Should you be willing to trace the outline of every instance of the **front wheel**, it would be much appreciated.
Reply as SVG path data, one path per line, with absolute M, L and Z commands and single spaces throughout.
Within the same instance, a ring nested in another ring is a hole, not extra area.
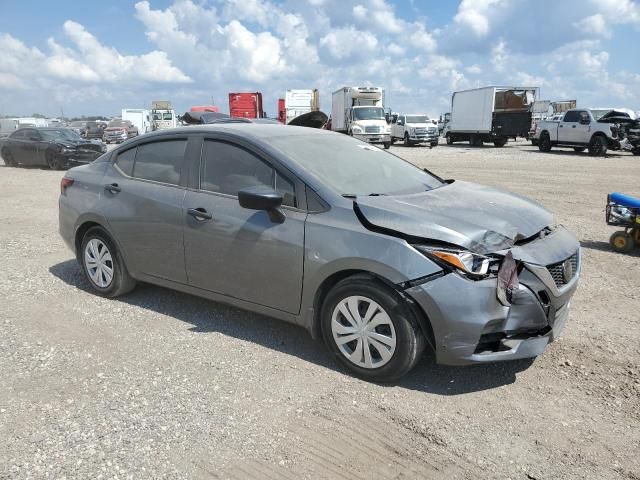
M 638 156 L 640 156 L 640 148 L 636 148 L 632 150 L 633 155 Z
M 102 296 L 112 298 L 122 295 L 132 290 L 135 286 L 135 280 L 129 275 L 122 258 L 114 243 L 105 231 L 99 227 L 93 227 L 87 231 L 83 238 L 80 252 L 81 262 L 85 276 L 95 292 Z
M 59 158 L 54 152 L 46 152 L 45 157 L 46 163 L 49 169 L 54 170 L 58 170 L 62 169 L 63 165 L 62 161 Z
M 405 132 L 404 136 L 403 141 L 404 146 L 407 147 L 411 145 L 410 142 L 408 133 Z
M 501 138 L 499 139 L 494 140 L 494 146 L 500 148 L 505 146 L 507 142 L 507 139 Z
M 611 235 L 610 239 L 610 243 L 614 250 L 621 253 L 628 253 L 634 248 L 635 244 L 634 240 L 631 234 L 623 231 L 617 231 Z
M 445 138 L 446 140 L 447 145 L 452 145 L 454 143 L 453 138 L 450 134 L 446 134 Z
M 389 149 L 391 145 L 391 142 L 384 142 L 383 145 L 384 149 Z
M 595 135 L 591 140 L 589 144 L 588 151 L 591 156 L 606 156 L 607 148 L 607 142 L 606 138 L 600 135 Z
M 321 317 L 324 340 L 339 362 L 356 375 L 367 380 L 387 382 L 399 379 L 411 370 L 421 357 L 425 346 L 425 340 L 409 307 L 399 295 L 388 287 L 366 276 L 358 275 L 342 280 L 329 293 L 322 306 Z

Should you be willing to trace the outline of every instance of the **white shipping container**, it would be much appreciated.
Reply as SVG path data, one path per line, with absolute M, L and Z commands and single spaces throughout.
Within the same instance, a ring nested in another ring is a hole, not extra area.
M 317 89 L 291 89 L 286 91 L 285 100 L 286 121 L 287 125 L 290 121 L 299 116 L 319 109 L 319 97 Z
M 344 87 L 332 93 L 332 100 L 331 123 L 331 129 L 335 131 L 346 131 L 346 119 L 347 109 L 356 106 L 378 106 L 384 108 L 384 89 L 380 87 Z
M 449 125 L 449 130 L 459 132 L 490 133 L 492 125 L 495 91 L 495 87 L 487 87 L 473 90 L 462 91 L 454 93 L 452 98 L 451 119 Z

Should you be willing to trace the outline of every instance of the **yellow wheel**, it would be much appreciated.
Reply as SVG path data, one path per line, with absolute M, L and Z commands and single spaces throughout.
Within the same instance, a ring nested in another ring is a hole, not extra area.
M 623 253 L 627 253 L 631 251 L 634 247 L 634 242 L 633 237 L 629 234 L 623 231 L 618 231 L 613 234 L 610 238 L 610 243 L 615 251 Z

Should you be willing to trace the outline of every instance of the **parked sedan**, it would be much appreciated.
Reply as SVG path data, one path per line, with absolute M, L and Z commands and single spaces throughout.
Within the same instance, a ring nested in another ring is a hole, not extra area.
M 0 140 L 0 153 L 6 165 L 13 166 L 18 164 L 27 165 L 38 165 L 47 166 L 52 169 L 61 169 L 72 163 L 79 162 L 86 163 L 94 160 L 106 152 L 106 146 L 99 142 L 85 140 L 73 130 L 66 128 L 22 128 L 15 131 L 8 137 Z
M 108 144 L 112 142 L 119 143 L 139 135 L 138 128 L 129 121 L 127 120 L 112 120 L 104 130 L 103 137 L 103 141 Z
M 390 381 L 403 376 L 415 365 L 427 345 L 441 364 L 466 364 L 535 357 L 562 332 L 580 273 L 580 244 L 564 227 L 555 225 L 551 214 L 536 202 L 503 191 L 462 181 L 444 180 L 389 153 L 345 135 L 301 127 L 247 124 L 222 124 L 156 132 L 123 144 L 92 164 L 69 170 L 62 180 L 59 210 L 60 234 L 75 253 L 89 284 L 97 294 L 107 297 L 121 296 L 135 287 L 137 281 L 161 285 L 285 320 L 307 328 L 315 338 L 322 337 L 339 362 L 356 375 L 376 381 Z

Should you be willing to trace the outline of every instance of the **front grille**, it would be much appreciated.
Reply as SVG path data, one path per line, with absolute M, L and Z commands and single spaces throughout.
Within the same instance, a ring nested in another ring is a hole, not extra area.
M 365 126 L 365 133 L 380 133 L 382 129 L 380 126 Z
M 578 267 L 578 255 L 577 253 L 562 262 L 547 266 L 547 269 L 552 277 L 557 287 L 561 287 L 569 283 L 577 273 Z

